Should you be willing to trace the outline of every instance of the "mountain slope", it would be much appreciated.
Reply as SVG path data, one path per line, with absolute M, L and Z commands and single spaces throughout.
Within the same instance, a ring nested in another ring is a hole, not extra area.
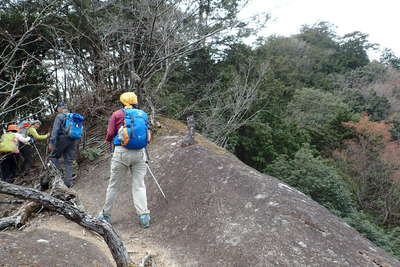
M 260 173 L 240 161 L 236 157 L 201 137 L 197 136 L 199 144 L 183 148 L 179 146 L 184 134 L 184 127 L 171 120 L 163 119 L 161 132 L 149 148 L 152 169 L 164 190 L 169 202 L 165 202 L 151 178 L 147 175 L 149 206 L 152 212 L 152 225 L 150 229 L 144 230 L 138 225 L 131 198 L 129 178 L 124 180 L 121 194 L 113 212 L 113 224 L 122 235 L 130 249 L 142 251 L 144 245 L 150 253 L 158 255 L 164 266 L 400 266 L 398 261 L 373 244 L 326 209 L 303 194 L 274 178 Z M 103 202 L 109 173 L 108 161 L 103 161 L 98 165 L 92 166 L 87 170 L 90 177 L 83 175 L 77 187 L 81 197 L 93 214 L 100 209 Z
M 234 156 L 199 135 L 195 136 L 198 144 L 186 147 L 180 147 L 186 131 L 185 126 L 173 120 L 161 119 L 161 128 L 149 148 L 152 169 L 168 198 L 168 203 L 163 199 L 149 173 L 146 178 L 148 189 L 149 206 L 152 216 L 152 226 L 148 229 L 141 229 L 133 207 L 129 177 L 123 178 L 120 195 L 115 204 L 112 216 L 112 224 L 123 239 L 131 257 L 137 262 L 147 253 L 153 255 L 158 266 L 350 266 L 400 266 L 400 262 L 373 244 L 326 209 L 300 192 L 286 185 L 275 178 L 262 174 L 243 163 Z M 87 255 L 86 247 L 93 247 L 90 258 L 97 253 L 102 257 L 106 256 L 112 262 L 111 256 L 105 249 L 105 244 L 95 236 L 60 216 L 38 216 L 30 222 L 25 231 L 28 237 L 39 230 L 42 236 L 46 236 L 46 231 L 69 234 L 59 236 L 80 244 L 87 242 L 87 246 L 73 246 L 65 247 L 65 253 L 53 259 L 52 263 L 68 260 L 67 256 L 76 248 L 77 255 Z M 110 155 L 104 155 L 93 162 L 87 161 L 81 165 L 77 182 L 74 187 L 88 212 L 94 216 L 100 211 L 103 204 L 109 175 Z M 98 266 L 93 261 L 89 263 L 82 262 L 82 266 Z M 42 238 L 37 234 L 32 240 Z M 97 131 L 104 132 L 105 128 Z M 36 254 L 41 255 L 40 249 Z

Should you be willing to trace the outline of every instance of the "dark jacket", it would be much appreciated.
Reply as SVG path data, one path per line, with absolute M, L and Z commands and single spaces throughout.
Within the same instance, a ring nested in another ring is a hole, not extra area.
M 57 140 L 57 137 L 64 134 L 64 122 L 66 115 L 65 113 L 58 113 L 54 120 L 51 135 L 49 142 L 50 144 L 55 145 Z

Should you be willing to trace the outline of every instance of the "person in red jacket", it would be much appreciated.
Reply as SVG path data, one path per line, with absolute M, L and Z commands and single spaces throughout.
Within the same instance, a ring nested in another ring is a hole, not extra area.
M 140 118 L 145 120 L 146 127 L 143 131 L 147 137 L 144 141 L 146 146 L 151 140 L 151 135 L 147 125 L 147 114 L 141 110 L 137 109 L 137 97 L 135 93 L 131 92 L 127 92 L 120 95 L 120 100 L 124 105 L 124 109 L 119 109 L 113 113 L 109 120 L 106 137 L 106 141 L 115 146 L 111 162 L 111 173 L 106 195 L 106 199 L 102 211 L 99 213 L 98 218 L 111 222 L 111 211 L 115 200 L 117 196 L 122 179 L 126 178 L 126 174 L 130 171 L 132 178 L 132 192 L 134 203 L 139 219 L 140 224 L 145 228 L 149 227 L 150 223 L 150 212 L 147 206 L 147 202 L 146 187 L 144 182 L 144 178 L 146 173 L 146 156 L 144 148 L 136 149 L 128 148 L 122 144 L 118 139 L 119 132 L 125 121 L 125 112 L 131 112 L 140 114 Z

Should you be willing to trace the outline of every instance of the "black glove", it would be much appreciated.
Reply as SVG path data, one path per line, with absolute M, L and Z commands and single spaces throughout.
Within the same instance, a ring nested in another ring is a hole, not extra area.
M 30 138 L 29 143 L 30 144 L 32 145 L 36 143 L 35 142 L 34 138 Z

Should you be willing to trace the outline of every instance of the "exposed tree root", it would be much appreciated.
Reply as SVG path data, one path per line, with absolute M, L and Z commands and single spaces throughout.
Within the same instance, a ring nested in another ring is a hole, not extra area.
M 10 227 L 13 227 L 18 228 L 24 225 L 33 212 L 37 211 L 42 206 L 38 203 L 34 202 L 30 202 L 19 208 L 19 209 L 13 216 L 2 218 L 0 220 L 0 231 L 6 229 Z
M 156 267 L 153 256 L 151 255 L 147 255 L 143 257 L 139 265 L 139 267 Z
M 24 224 L 32 212 L 36 210 L 42 206 L 50 210 L 54 211 L 75 222 L 81 226 L 102 236 L 107 244 L 118 267 L 121 266 L 138 266 L 131 262 L 126 249 L 121 239 L 110 224 L 89 215 L 85 212 L 82 205 L 77 197 L 75 192 L 65 186 L 58 171 L 54 166 L 50 166 L 47 171 L 51 189 L 49 194 L 33 189 L 4 182 L 0 182 L 0 193 L 11 195 L 23 199 L 32 201 L 25 205 L 14 215 L 0 220 L 0 230 L 12 226 L 18 227 Z
M 0 204 L 21 204 L 25 201 L 18 199 L 7 198 L 3 199 L 0 199 Z

